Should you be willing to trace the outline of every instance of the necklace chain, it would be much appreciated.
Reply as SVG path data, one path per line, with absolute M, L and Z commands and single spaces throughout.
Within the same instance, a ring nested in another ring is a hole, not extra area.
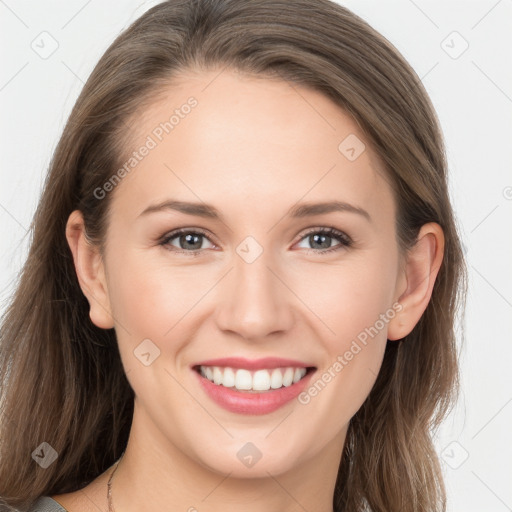
M 124 452 L 123 452 L 120 457 L 117 461 L 108 481 L 107 486 L 108 490 L 107 494 L 108 508 L 108 512 L 115 512 L 113 504 L 112 495 L 112 490 L 111 486 L 112 486 L 113 477 L 117 469 L 118 465 L 124 454 Z

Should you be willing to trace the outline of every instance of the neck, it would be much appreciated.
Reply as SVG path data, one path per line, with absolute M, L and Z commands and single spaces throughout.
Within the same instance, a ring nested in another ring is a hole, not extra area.
M 332 512 L 334 490 L 340 459 L 346 432 L 342 431 L 343 439 L 336 438 L 311 459 L 280 472 L 261 471 L 257 478 L 235 476 L 234 471 L 221 473 L 204 465 L 200 459 L 200 454 L 191 454 L 175 445 L 159 431 L 144 412 L 136 406 L 129 439 L 125 452 L 119 461 L 111 487 L 113 504 L 116 512 L 128 512 L 142 510 L 179 510 L 194 512 L 206 509 L 210 512 L 237 512 L 241 509 L 247 512 L 275 511 L 288 512 L 296 511 L 297 507 L 318 512 Z

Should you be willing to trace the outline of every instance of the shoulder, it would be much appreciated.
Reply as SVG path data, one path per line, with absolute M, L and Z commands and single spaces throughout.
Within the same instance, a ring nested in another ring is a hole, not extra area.
M 60 505 L 57 501 L 48 496 L 43 496 L 36 500 L 36 501 L 30 508 L 27 512 L 67 512 L 67 510 Z
M 81 489 L 67 493 L 41 496 L 32 506 L 27 512 L 98 512 L 108 509 L 106 486 L 106 480 L 109 474 L 105 472 L 86 486 Z

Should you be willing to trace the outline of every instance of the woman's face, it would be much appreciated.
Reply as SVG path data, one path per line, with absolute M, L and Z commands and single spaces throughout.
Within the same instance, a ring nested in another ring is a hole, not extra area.
M 231 476 L 254 477 L 279 474 L 322 455 L 337 467 L 348 423 L 370 392 L 381 366 L 389 325 L 401 306 L 396 302 L 404 288 L 395 229 L 395 205 L 391 190 L 356 123 L 321 93 L 284 82 L 244 76 L 228 70 L 183 75 L 182 80 L 133 122 L 137 132 L 131 150 L 132 161 L 98 192 L 98 198 L 112 193 L 104 263 L 109 303 L 125 371 L 136 396 L 133 429 L 142 444 L 177 450 L 205 468 Z M 205 373 L 216 380 L 213 384 L 196 370 L 203 361 Z M 227 358 L 244 358 L 240 360 L 211 362 Z M 245 390 L 229 389 L 235 384 Z

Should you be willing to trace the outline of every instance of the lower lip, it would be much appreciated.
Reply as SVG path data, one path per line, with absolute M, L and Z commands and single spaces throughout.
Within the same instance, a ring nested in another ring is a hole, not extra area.
M 259 393 L 238 391 L 219 385 L 213 383 L 203 376 L 196 370 L 192 370 L 197 376 L 203 388 L 208 396 L 221 407 L 231 412 L 242 414 L 258 415 L 270 413 L 280 408 L 298 396 L 308 384 L 314 371 L 309 371 L 309 373 L 298 382 L 287 387 L 282 387 L 278 389 L 266 391 Z

